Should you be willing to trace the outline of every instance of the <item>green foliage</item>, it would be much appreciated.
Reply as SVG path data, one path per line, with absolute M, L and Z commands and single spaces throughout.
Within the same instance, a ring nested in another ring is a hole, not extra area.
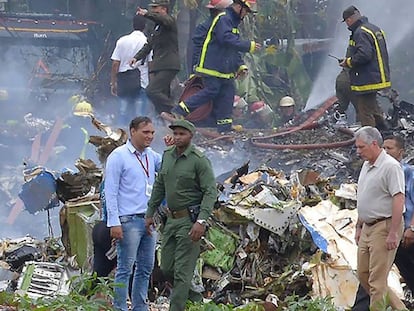
M 225 305 L 221 304 L 217 305 L 215 303 L 211 302 L 205 304 L 203 303 L 196 303 L 188 302 L 185 310 L 188 311 L 229 311 L 234 310 L 232 305 Z
M 18 303 L 14 294 L 9 292 L 3 291 L 4 292 L 0 292 L 0 305 L 2 306 L 6 306 L 17 307 Z
M 382 300 L 377 302 L 375 305 L 375 310 L 382 311 L 392 311 L 394 310 L 390 305 L 390 299 L 388 294 L 384 295 Z M 397 311 L 404 311 L 402 310 L 395 310 Z M 372 308 L 369 309 L 372 310 Z M 404 310 L 406 310 L 405 308 Z
M 287 5 L 279 1 L 264 4 L 259 11 L 258 17 L 253 20 L 250 16 L 244 19 L 242 26 L 242 32 L 246 38 L 253 38 L 257 42 L 270 38 L 275 38 L 278 44 L 269 45 L 264 49 L 253 54 L 246 54 L 244 58 L 245 62 L 249 69 L 249 74 L 243 81 L 237 81 L 237 93 L 251 103 L 262 99 L 276 111 L 281 97 L 288 95 L 293 96 L 300 108 L 300 104 L 309 96 L 311 85 L 311 80 L 302 61 L 302 57 L 297 51 L 295 47 L 295 39 L 297 38 L 295 28 L 295 11 L 294 3 Z M 285 21 L 281 23 L 276 21 L 280 19 Z M 274 25 L 278 25 L 275 30 Z
M 108 278 L 97 278 L 96 275 L 85 275 L 76 276 L 69 280 L 71 289 L 69 295 L 63 295 L 52 298 L 48 297 L 43 297 L 36 299 L 32 299 L 27 296 L 18 296 L 12 293 L 0 293 L 0 305 L 14 306 L 20 311 L 98 311 L 113 310 L 110 303 L 113 297 L 113 291 L 114 283 Z
M 292 295 L 287 297 L 283 303 L 284 307 L 284 310 L 295 311 L 337 311 L 332 301 L 332 297 L 327 297 L 321 298 L 323 297 L 312 298 L 307 296 L 303 297 L 300 297 L 296 295 Z
M 277 310 L 300 311 L 337 311 L 332 301 L 332 297 L 327 297 L 323 298 L 319 297 L 313 299 L 307 296 L 303 297 L 300 297 L 296 295 L 286 297 L 285 301 L 281 301 L 279 306 Z M 246 305 L 235 307 L 231 305 L 225 305 L 221 304 L 217 305 L 211 302 L 205 304 L 201 303 L 188 303 L 185 310 L 188 311 L 263 311 L 265 310 L 264 306 L 259 303 L 250 303 Z
M 256 303 L 250 303 L 246 305 L 238 307 L 235 307 L 231 305 L 227 305 L 221 304 L 217 305 L 213 302 L 205 303 L 207 304 L 199 303 L 191 303 L 189 302 L 186 307 L 185 311 L 239 311 L 264 311 L 264 307 Z

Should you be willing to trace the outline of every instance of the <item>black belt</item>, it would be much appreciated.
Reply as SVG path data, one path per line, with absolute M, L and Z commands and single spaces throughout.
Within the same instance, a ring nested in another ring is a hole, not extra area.
M 135 214 L 119 216 L 120 222 L 123 223 L 121 222 L 126 222 L 132 220 L 134 218 L 145 218 L 146 213 L 138 213 L 140 214 Z
M 381 217 L 383 218 L 379 218 L 373 221 L 368 223 L 366 222 L 364 223 L 368 226 L 372 226 L 380 222 L 384 221 L 388 219 L 391 219 L 391 217 Z

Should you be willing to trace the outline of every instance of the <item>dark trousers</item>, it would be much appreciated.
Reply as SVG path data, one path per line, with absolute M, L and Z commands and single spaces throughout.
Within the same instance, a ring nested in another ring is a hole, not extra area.
M 107 277 L 111 271 L 115 268 L 117 260 L 116 257 L 112 260 L 109 260 L 104 254 L 110 249 L 111 245 L 110 228 L 107 227 L 105 222 L 99 221 L 93 228 L 92 232 L 93 248 L 94 252 L 93 269 L 96 273 L 98 277 Z
M 170 112 L 174 105 L 170 90 L 170 85 L 172 81 L 178 72 L 177 70 L 163 70 L 159 71 L 151 72 L 149 83 L 146 89 L 147 95 L 153 104 L 157 113 L 166 112 Z
M 234 79 L 224 79 L 213 77 L 203 77 L 203 82 L 204 88 L 193 95 L 184 101 L 189 110 L 192 111 L 204 104 L 212 100 L 213 104 L 212 116 L 216 121 L 218 131 L 227 131 L 231 130 L 232 122 L 232 111 L 235 92 Z
M 361 285 L 359 285 L 356 295 L 355 301 L 353 306 L 351 310 L 354 311 L 369 311 L 370 305 L 370 297 L 369 295 Z
M 414 245 L 410 245 L 409 247 L 403 247 L 401 244 L 398 248 L 395 259 L 395 263 L 399 270 L 401 275 L 406 283 L 408 287 L 414 295 Z
M 386 128 L 385 122 L 383 117 L 381 108 L 380 108 L 376 98 L 376 92 L 366 94 L 356 95 L 357 109 L 357 120 L 360 121 L 362 126 L 368 126 L 377 127 L 380 131 Z
M 340 113 L 345 113 L 348 108 L 348 107 L 351 102 L 355 109 L 356 111 L 356 101 L 355 96 L 351 89 L 350 81 L 348 72 L 344 70 L 342 70 L 338 75 L 336 79 L 335 89 L 336 91 L 336 96 L 338 99 L 339 106 L 338 109 Z

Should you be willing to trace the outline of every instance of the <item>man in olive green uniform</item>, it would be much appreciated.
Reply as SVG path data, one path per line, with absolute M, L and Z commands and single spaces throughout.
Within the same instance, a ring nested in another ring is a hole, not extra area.
M 135 64 L 136 62 L 146 58 L 151 51 L 153 52 L 152 60 L 149 67 L 150 79 L 146 91 L 147 95 L 152 102 L 157 113 L 166 112 L 170 112 L 174 104 L 170 92 L 170 85 L 176 75 L 180 69 L 180 62 L 178 48 L 178 35 L 176 22 L 174 18 L 168 14 L 169 10 L 169 0 L 154 0 L 149 4 L 151 11 L 138 7 L 136 14 L 141 15 L 155 23 L 155 26 L 150 35 L 147 43 L 134 57 L 131 61 L 131 64 Z
M 169 127 L 173 130 L 175 145 L 170 147 L 164 152 L 161 169 L 154 184 L 146 215 L 146 226 L 149 233 L 153 224 L 153 216 L 156 209 L 161 203 L 164 198 L 166 198 L 168 209 L 168 217 L 162 233 L 161 268 L 165 276 L 173 281 L 173 288 L 170 298 L 170 311 L 184 311 L 187 299 L 194 301 L 201 301 L 200 293 L 193 292 L 190 288 L 193 274 L 200 251 L 200 238 L 205 232 L 206 221 L 211 213 L 217 194 L 214 174 L 210 162 L 191 142 L 195 129 L 194 125 L 186 120 L 177 120 Z M 191 220 L 191 207 L 199 206 L 200 213 Z

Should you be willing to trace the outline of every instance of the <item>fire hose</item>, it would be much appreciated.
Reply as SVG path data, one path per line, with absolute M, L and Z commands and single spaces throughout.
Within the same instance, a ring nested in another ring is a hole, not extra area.
M 334 95 L 325 101 L 322 105 L 311 114 L 309 118 L 304 121 L 304 122 L 297 126 L 282 129 L 282 131 L 275 133 L 271 135 L 258 137 L 252 137 L 251 142 L 253 146 L 264 149 L 283 150 L 283 149 L 298 150 L 326 149 L 337 148 L 352 145 L 354 142 L 353 131 L 349 129 L 345 128 L 338 128 L 338 130 L 348 135 L 352 136 L 352 138 L 343 141 L 328 143 L 300 144 L 279 144 L 273 143 L 257 142 L 260 140 L 265 140 L 277 137 L 283 136 L 297 132 L 301 130 L 306 130 L 314 128 L 318 126 L 317 120 L 336 102 L 337 98 Z
M 330 149 L 343 147 L 348 146 L 353 144 L 355 139 L 353 137 L 343 141 L 328 143 L 303 144 L 286 144 L 264 143 L 260 143 L 252 140 L 251 143 L 255 146 L 264 149 L 268 149 L 281 150 L 285 149 L 296 150 L 302 150 L 325 149 Z M 338 128 L 338 130 L 342 132 L 353 136 L 353 132 L 349 129 L 345 128 Z
M 296 126 L 282 128 L 276 133 L 266 136 L 256 136 L 251 138 L 251 144 L 259 148 L 280 150 L 287 149 L 295 150 L 308 149 L 322 149 L 337 148 L 351 145 L 354 143 L 353 132 L 346 128 L 339 128 L 338 130 L 353 137 L 350 139 L 338 142 L 311 144 L 291 144 L 285 145 L 272 143 L 258 142 L 261 141 L 283 136 L 303 130 L 307 130 L 315 128 L 319 126 L 317 121 L 338 99 L 334 96 L 329 98 L 302 123 Z M 223 135 L 213 131 L 203 128 L 197 128 L 197 131 L 204 136 L 212 139 L 210 142 L 221 140 L 232 140 L 234 139 L 233 135 Z M 167 113 L 162 113 L 161 116 L 164 120 L 172 122 L 176 119 Z

